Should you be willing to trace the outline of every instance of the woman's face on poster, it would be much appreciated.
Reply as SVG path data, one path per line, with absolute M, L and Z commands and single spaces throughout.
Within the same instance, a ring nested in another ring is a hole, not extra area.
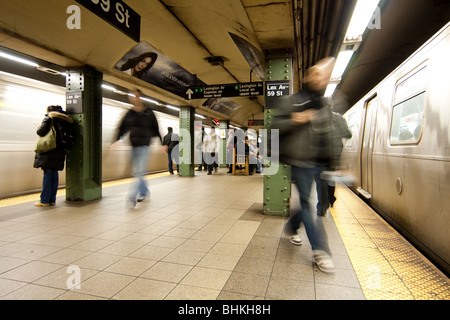
M 136 72 L 142 71 L 144 69 L 151 63 L 152 59 L 149 57 L 145 57 L 144 59 L 137 63 L 137 64 L 134 69 L 135 69 Z

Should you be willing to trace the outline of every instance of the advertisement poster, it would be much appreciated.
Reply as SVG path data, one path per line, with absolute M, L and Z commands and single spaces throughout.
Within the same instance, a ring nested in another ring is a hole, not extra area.
M 116 64 L 115 68 L 119 70 L 177 95 L 184 98 L 186 91 L 192 86 L 206 85 L 206 84 L 184 69 L 146 42 L 142 42 L 137 45 L 129 52 Z

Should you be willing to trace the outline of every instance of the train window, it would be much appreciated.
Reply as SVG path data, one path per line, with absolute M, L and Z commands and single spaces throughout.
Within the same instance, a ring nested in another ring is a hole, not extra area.
M 396 89 L 394 100 L 393 115 L 390 139 L 391 144 L 417 144 L 420 139 L 423 119 L 427 78 L 426 68 L 423 68 L 399 84 Z

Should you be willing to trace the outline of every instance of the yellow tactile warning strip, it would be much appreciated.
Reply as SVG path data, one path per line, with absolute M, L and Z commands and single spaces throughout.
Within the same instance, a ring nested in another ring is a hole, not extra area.
M 11 206 L 23 203 L 31 202 L 36 201 L 36 202 L 40 200 L 40 193 L 32 193 L 34 194 L 29 194 L 21 196 L 13 197 L 2 199 L 0 199 L 0 208 L 5 207 Z M 105 188 L 128 183 L 133 182 L 135 178 L 129 178 L 125 179 L 103 182 L 101 187 Z M 159 173 L 148 175 L 144 178 L 147 180 L 161 177 L 171 175 L 167 172 L 162 172 L 164 173 Z M 65 189 L 63 188 L 58 190 L 57 197 L 65 195 Z
M 436 268 L 422 255 L 360 199 L 353 194 L 349 189 L 342 187 L 336 189 L 338 201 L 336 203 L 336 208 L 331 209 L 332 215 L 345 246 L 364 294 L 367 300 L 450 300 L 450 280 Z

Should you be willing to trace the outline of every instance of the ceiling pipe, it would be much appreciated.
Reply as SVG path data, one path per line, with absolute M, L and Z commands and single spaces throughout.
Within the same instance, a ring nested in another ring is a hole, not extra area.
M 336 0 L 332 2 L 334 2 L 333 17 L 332 15 L 330 26 L 328 30 L 330 30 L 329 34 L 328 35 L 328 40 L 325 51 L 325 55 L 328 56 L 332 56 L 333 54 L 333 46 L 335 45 L 337 32 L 339 25 L 341 15 L 342 17 L 342 12 L 344 7 L 344 3 L 343 0 Z
M 310 12 L 310 16 L 311 18 L 309 24 L 309 33 L 308 54 L 308 66 L 312 66 L 314 62 L 314 44 L 316 40 L 315 36 L 316 34 L 316 20 L 318 12 L 317 7 L 318 7 L 317 0 L 311 0 Z
M 294 52 L 296 59 L 295 59 L 297 66 L 297 70 L 296 74 L 298 83 L 298 89 L 301 90 L 302 74 L 303 67 L 302 58 L 303 53 L 301 43 L 301 29 L 300 25 L 302 0 L 300 0 L 300 7 L 298 0 L 292 0 L 293 19 L 294 25 Z
M 320 1 L 319 4 L 319 18 L 317 28 L 316 38 L 314 54 L 314 61 L 318 61 L 321 57 L 320 56 L 320 48 L 323 41 L 324 26 L 324 22 L 326 13 L 327 1 Z
M 307 49 L 306 51 L 307 45 L 307 40 L 308 20 L 309 22 L 308 14 L 309 8 L 308 4 L 308 0 L 304 0 L 306 1 L 303 1 L 302 14 L 303 21 L 302 22 L 302 44 L 303 58 L 302 56 L 303 62 L 303 71 L 308 67 L 307 54 Z

